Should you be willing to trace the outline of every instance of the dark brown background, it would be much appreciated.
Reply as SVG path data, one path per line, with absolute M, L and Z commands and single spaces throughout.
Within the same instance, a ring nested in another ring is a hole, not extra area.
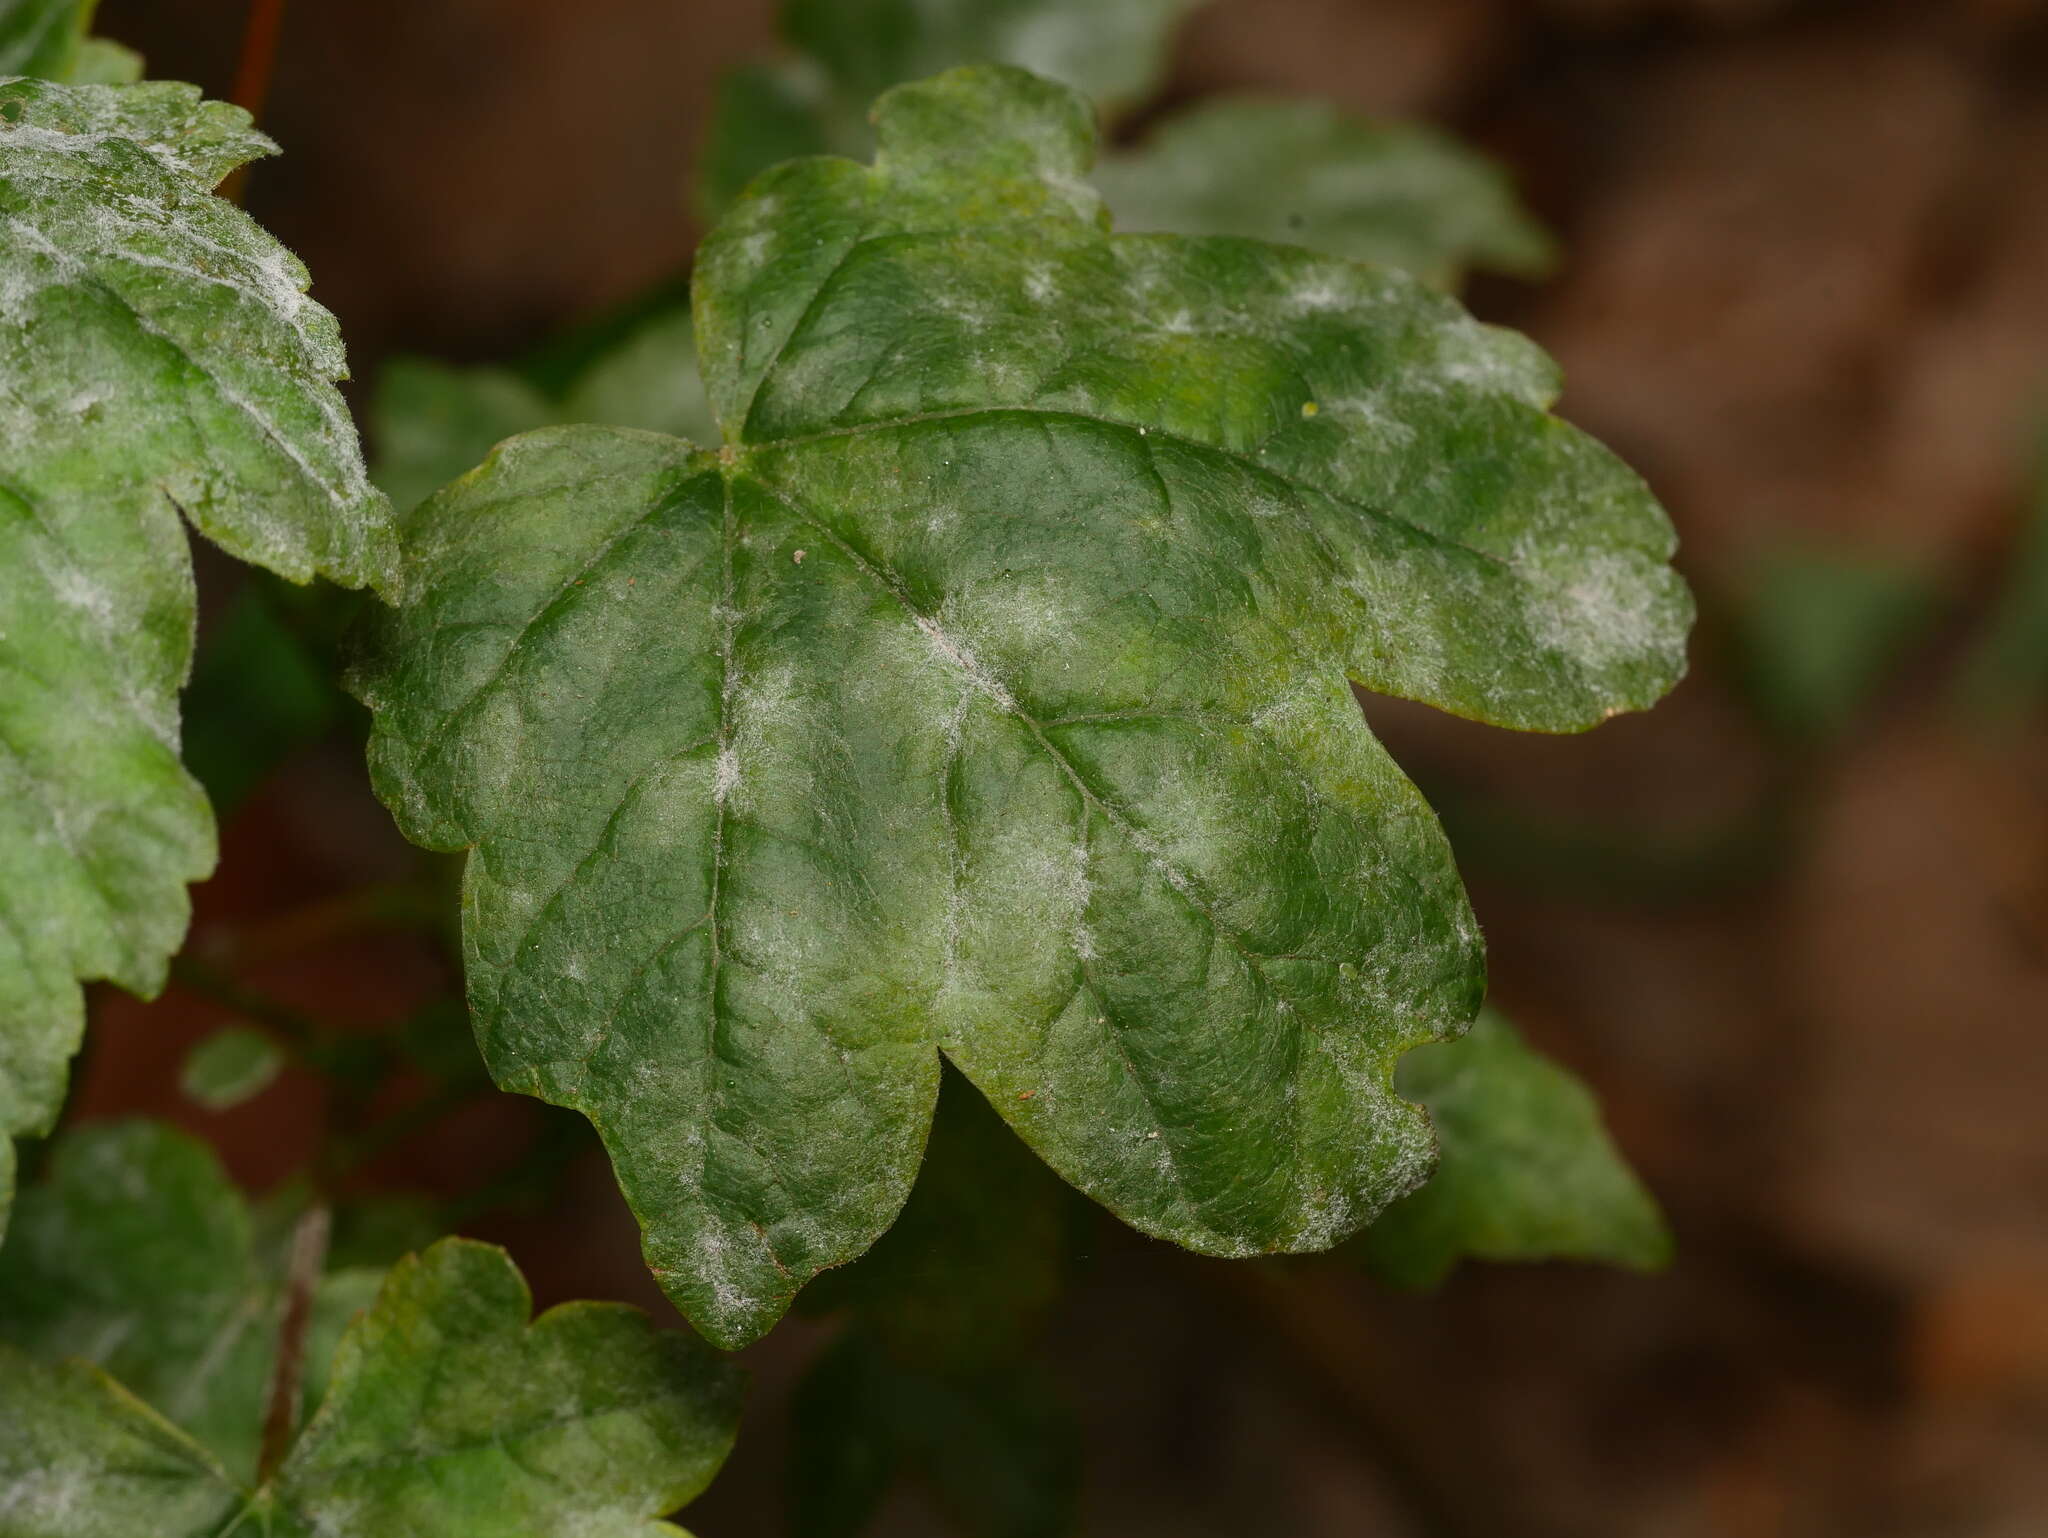
M 1568 367 L 1566 410 L 1645 470 L 1673 510 L 1705 611 L 1692 678 L 1658 711 L 1577 739 L 1520 739 L 1377 703 L 1368 708 L 1404 762 L 1444 795 L 1482 795 L 1533 825 L 1593 828 L 1612 849 L 1529 858 L 1513 836 L 1460 838 L 1504 1007 L 1600 1089 L 1617 1135 L 1670 1207 L 1682 1260 L 1655 1281 L 1571 1267 L 1466 1271 L 1435 1300 L 1390 1300 L 1345 1274 L 1318 1271 L 1286 1294 L 1104 1227 L 1048 1350 L 1089 1423 L 1088 1535 L 1739 1535 L 2027 1538 L 2048 1530 L 2048 744 L 2038 717 L 1995 738 L 1954 725 L 1940 683 L 2003 568 L 2021 512 L 2023 454 L 2048 371 L 2048 7 L 2030 0 L 1865 4 L 1748 0 L 1219 0 L 1183 37 L 1169 99 L 1248 85 L 1447 121 L 1509 160 L 1568 255 L 1547 286 L 1481 282 L 1474 307 L 1535 333 Z M 366 379 L 392 350 L 501 359 L 681 268 L 697 236 L 682 193 L 715 77 L 771 43 L 768 6 L 731 0 L 302 0 L 290 11 L 268 126 L 289 153 L 255 172 L 250 208 L 305 258 Z M 1926 572 L 1947 616 L 1847 741 L 1816 754 L 1774 743 L 1733 688 L 1725 626 L 1764 555 L 1804 541 L 1887 555 Z M 230 827 L 224 873 L 200 893 L 202 947 L 408 862 L 350 757 L 332 748 L 300 759 Z M 164 1110 L 212 1138 L 259 1188 L 303 1160 L 317 1130 L 318 1086 L 292 1075 L 250 1107 L 211 1117 L 175 1101 L 176 1062 L 220 1012 L 175 992 L 150 1010 L 107 998 L 76 1111 Z M 600 1292 L 658 1305 L 602 1164 L 580 1168 L 557 1209 L 478 1225 L 514 1246 L 546 1299 Z M 761 1375 L 738 1457 L 689 1520 L 703 1538 L 776 1532 L 784 1394 L 819 1328 L 797 1324 L 754 1352 Z M 391 1018 L 447 980 L 425 947 L 357 939 L 256 969 L 275 991 L 342 1017 Z M 105 0 L 102 30 L 147 52 L 154 73 L 227 89 L 242 9 L 223 0 Z M 384 1161 L 382 1179 L 453 1189 L 527 1134 L 521 1105 L 474 1111 Z M 891 1506 L 882 1533 L 938 1531 L 914 1494 Z M 1733 858 L 1768 805 L 1790 806 L 1758 855 Z

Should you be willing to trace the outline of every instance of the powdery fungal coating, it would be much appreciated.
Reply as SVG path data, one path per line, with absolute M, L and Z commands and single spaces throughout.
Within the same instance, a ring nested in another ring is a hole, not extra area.
M 1545 411 L 1556 380 L 1540 353 L 1401 274 L 1247 240 L 1115 235 L 1084 182 L 1093 122 L 1078 97 L 1017 70 L 965 69 L 884 97 L 877 164 L 805 160 L 763 177 L 705 246 L 696 283 L 697 338 L 724 448 L 592 427 L 530 434 L 416 512 L 407 529 L 408 593 L 362 691 L 377 713 L 373 772 L 412 837 L 470 853 L 466 933 L 479 1038 L 500 1082 L 585 1111 L 603 1133 L 667 1290 L 713 1340 L 736 1346 L 769 1326 L 808 1276 L 857 1254 L 892 1220 L 918 1164 L 943 1052 L 1055 1169 L 1143 1230 L 1224 1256 L 1326 1247 L 1369 1220 L 1428 1173 L 1429 1124 L 1389 1086 L 1403 1050 L 1462 1030 L 1482 992 L 1479 938 L 1436 819 L 1365 728 L 1348 680 L 1504 725 L 1570 731 L 1656 699 L 1679 674 L 1689 610 L 1662 513 L 1625 467 Z
M 81 1022 L 77 979 L 106 978 L 151 994 L 186 926 L 185 884 L 211 869 L 214 837 L 205 799 L 178 763 L 177 693 L 189 666 L 195 607 L 184 519 L 235 555 L 302 581 L 321 574 L 350 585 L 390 582 L 397 556 L 386 502 L 368 485 L 354 429 L 333 383 L 346 372 L 334 319 L 305 297 L 306 273 L 294 258 L 210 189 L 233 166 L 273 149 L 240 112 L 176 84 L 71 87 L 23 78 L 0 85 L 0 573 L 0 1106 L 0 1137 L 43 1129 L 55 1111 Z

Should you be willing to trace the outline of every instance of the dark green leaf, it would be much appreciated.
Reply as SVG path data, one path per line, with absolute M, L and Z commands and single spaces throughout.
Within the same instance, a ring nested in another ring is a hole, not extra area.
M 1318 101 L 1249 99 L 1210 101 L 1170 119 L 1152 132 L 1142 149 L 1108 157 L 1093 176 L 1123 230 L 1254 237 L 1396 266 L 1448 289 L 1472 266 L 1529 276 L 1548 270 L 1553 254 L 1550 240 L 1518 204 L 1504 171 L 1454 140 L 1423 125 L 1364 121 Z
M 1396 1087 L 1429 1108 L 1440 1142 L 1440 1164 L 1430 1183 L 1393 1205 L 1357 1242 L 1364 1260 L 1382 1278 L 1401 1287 L 1434 1287 L 1464 1255 L 1494 1261 L 1565 1259 L 1600 1261 L 1642 1270 L 1659 1269 L 1671 1258 L 1671 1239 L 1656 1205 L 1610 1141 L 1591 1093 L 1572 1075 L 1528 1047 L 1503 1017 L 1487 1009 L 1462 1040 L 1420 1047 L 1403 1059 Z
M 655 435 L 582 428 L 519 437 L 410 518 L 407 601 L 360 686 L 378 713 L 372 772 L 412 838 L 469 855 L 464 938 L 478 1039 L 500 1084 L 585 1111 L 603 1133 L 664 1285 L 714 1340 L 736 1344 L 767 1328 L 805 1278 L 862 1251 L 897 1213 L 916 1169 L 944 1052 L 1053 1168 L 1147 1232 L 1226 1256 L 1329 1246 L 1419 1182 L 1431 1158 L 1425 1120 L 1389 1088 L 1398 1054 L 1469 1020 L 1481 990 L 1479 940 L 1436 820 L 1364 726 L 1347 680 L 1504 725 L 1568 731 L 1655 700 L 1679 673 L 1690 610 L 1663 515 L 1635 475 L 1548 412 L 1555 372 L 1541 354 L 1397 272 L 1243 240 L 1110 236 L 1086 181 L 1093 115 L 1075 94 L 1012 69 L 965 69 L 883 98 L 878 165 L 801 161 L 757 181 L 700 256 L 697 342 L 726 445 L 715 455 Z
M 184 519 L 232 553 L 301 582 L 319 573 L 355 585 L 389 578 L 394 551 L 387 503 L 367 485 L 353 427 L 332 382 L 345 372 L 334 319 L 305 298 L 306 273 L 291 255 L 209 188 L 231 168 L 272 148 L 240 112 L 177 84 L 69 87 L 23 79 L 0 85 L 0 567 L 0 979 L 0 1138 L 48 1127 L 82 1023 L 78 979 L 105 978 L 152 995 L 187 923 L 185 884 L 211 869 L 215 840 L 206 798 L 178 762 L 177 692 L 190 664 L 195 601 Z
M 860 1326 L 901 1361 L 948 1370 L 987 1364 L 1015 1355 L 1063 1284 L 1070 1231 L 1069 1194 L 957 1072 L 947 1071 L 918 1179 L 896 1222 L 867 1253 L 849 1264 L 823 1273 L 801 1295 L 806 1311 L 854 1310 Z
M 926 1484 L 947 1514 L 969 1538 L 1058 1538 L 1074 1527 L 1081 1472 L 1080 1434 L 1072 1412 L 1036 1371 L 1015 1367 L 961 1378 L 909 1367 L 857 1330 L 839 1341 L 814 1363 L 795 1396 L 790 1528 L 795 1538 L 852 1538 L 864 1531 L 896 1478 L 910 1476 Z
M 262 584 L 251 582 L 240 589 L 205 634 L 184 700 L 183 749 L 187 768 L 205 789 L 216 811 L 224 815 L 242 802 L 294 751 L 315 741 L 335 726 L 346 701 L 336 690 L 332 676 Z

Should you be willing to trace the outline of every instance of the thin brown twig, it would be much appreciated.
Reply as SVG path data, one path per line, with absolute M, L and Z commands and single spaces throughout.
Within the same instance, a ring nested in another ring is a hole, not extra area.
M 285 0 L 251 0 L 230 100 L 248 112 L 252 121 L 260 123 L 271 88 L 281 31 Z M 221 195 L 237 205 L 242 202 L 249 168 L 245 165 L 236 169 L 221 186 Z
M 317 1284 L 326 1259 L 331 1217 L 326 1205 L 313 1205 L 302 1214 L 294 1228 L 290 1244 L 283 1313 L 280 1323 L 278 1349 L 269 1385 L 258 1467 L 258 1483 L 266 1482 L 280 1466 L 295 1433 L 304 1375 L 306 1340 Z

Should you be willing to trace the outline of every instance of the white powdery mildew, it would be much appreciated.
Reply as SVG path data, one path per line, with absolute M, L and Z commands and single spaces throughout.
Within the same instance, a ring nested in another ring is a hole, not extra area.
M 1416 429 L 1388 407 L 1382 392 L 1369 392 L 1320 401 L 1318 406 L 1323 414 L 1340 419 L 1346 429 L 1363 441 L 1356 445 L 1347 445 L 1347 452 L 1353 454 L 1368 452 L 1377 455 L 1398 453 L 1412 445 L 1416 437 Z
M 1634 659 L 1656 656 L 1669 625 L 1668 603 L 1658 581 L 1661 568 L 1637 553 L 1569 552 L 1554 561 L 1568 574 L 1563 581 L 1544 582 L 1530 589 L 1524 613 L 1532 635 L 1542 645 L 1562 654 L 1588 673 L 1599 673 Z
M 1427 368 L 1417 374 L 1465 390 L 1520 400 L 1540 409 L 1548 404 L 1557 387 L 1555 367 L 1536 344 L 1516 333 L 1461 317 L 1457 323 L 1437 328 L 1435 354 Z
M 19 127 L 7 132 L 5 146 L 27 152 L 10 158 L 5 178 L 27 193 L 28 207 L 45 206 L 57 221 L 54 237 L 18 213 L 0 223 L 5 239 L 45 259 L 46 269 L 17 260 L 5 260 L 0 307 L 20 315 L 43 288 L 59 284 L 110 288 L 111 275 L 121 267 L 164 272 L 171 292 L 182 284 L 220 288 L 271 316 L 289 334 L 291 345 L 265 347 L 263 369 L 314 407 L 320 423 L 312 433 L 289 428 L 228 378 L 224 360 L 208 357 L 205 342 L 173 337 L 153 322 L 136 301 L 123 297 L 134 325 L 202 364 L 217 395 L 251 421 L 260 440 L 290 460 L 306 484 L 352 518 L 373 496 L 350 417 L 331 381 L 346 374 L 332 318 L 305 296 L 306 271 L 288 251 L 192 180 L 193 167 L 116 116 L 118 97 L 109 93 L 98 132 Z M 274 557 L 303 543 L 303 535 L 246 502 L 236 510 Z M 137 176 L 133 157 L 114 158 L 124 146 L 140 146 L 165 167 L 167 178 L 111 201 L 96 189 Z M 268 148 L 268 141 L 249 134 L 251 153 Z
M 696 1236 L 694 1244 L 697 1278 L 709 1286 L 714 1311 L 719 1318 L 734 1326 L 743 1325 L 758 1303 L 737 1278 L 724 1231 L 710 1218 Z M 684 1171 L 681 1182 L 694 1198 L 698 1193 L 693 1171 Z
M 1022 280 L 1025 293 L 1034 304 L 1045 306 L 1056 298 L 1058 287 L 1053 269 L 1047 264 L 1035 263 L 1027 266 Z
M 727 743 L 720 748 L 717 756 L 713 790 L 714 801 L 723 804 L 741 779 L 738 755 L 731 744 Z
M 727 726 L 714 769 L 713 792 L 716 803 L 744 810 L 750 783 L 767 766 L 777 729 L 802 717 L 804 708 L 792 666 L 781 664 L 748 672 L 730 671 L 722 704 Z M 773 770 L 784 795 L 808 795 L 810 765 L 785 753 L 774 757 Z
M 1295 313 L 1321 313 L 1348 307 L 1352 301 L 1352 295 L 1333 283 L 1319 280 L 1294 290 L 1288 296 L 1287 307 Z
M 979 663 L 965 645 L 947 634 L 933 618 L 917 613 L 914 623 L 938 653 L 961 670 L 1005 713 L 1017 713 L 1016 702 L 1002 683 Z
M 74 1514 L 101 1476 L 99 1470 L 76 1465 L 67 1468 L 24 1471 L 16 1474 L 0 1492 L 0 1518 L 9 1518 L 8 1530 L 27 1532 L 58 1532 L 71 1530 Z

